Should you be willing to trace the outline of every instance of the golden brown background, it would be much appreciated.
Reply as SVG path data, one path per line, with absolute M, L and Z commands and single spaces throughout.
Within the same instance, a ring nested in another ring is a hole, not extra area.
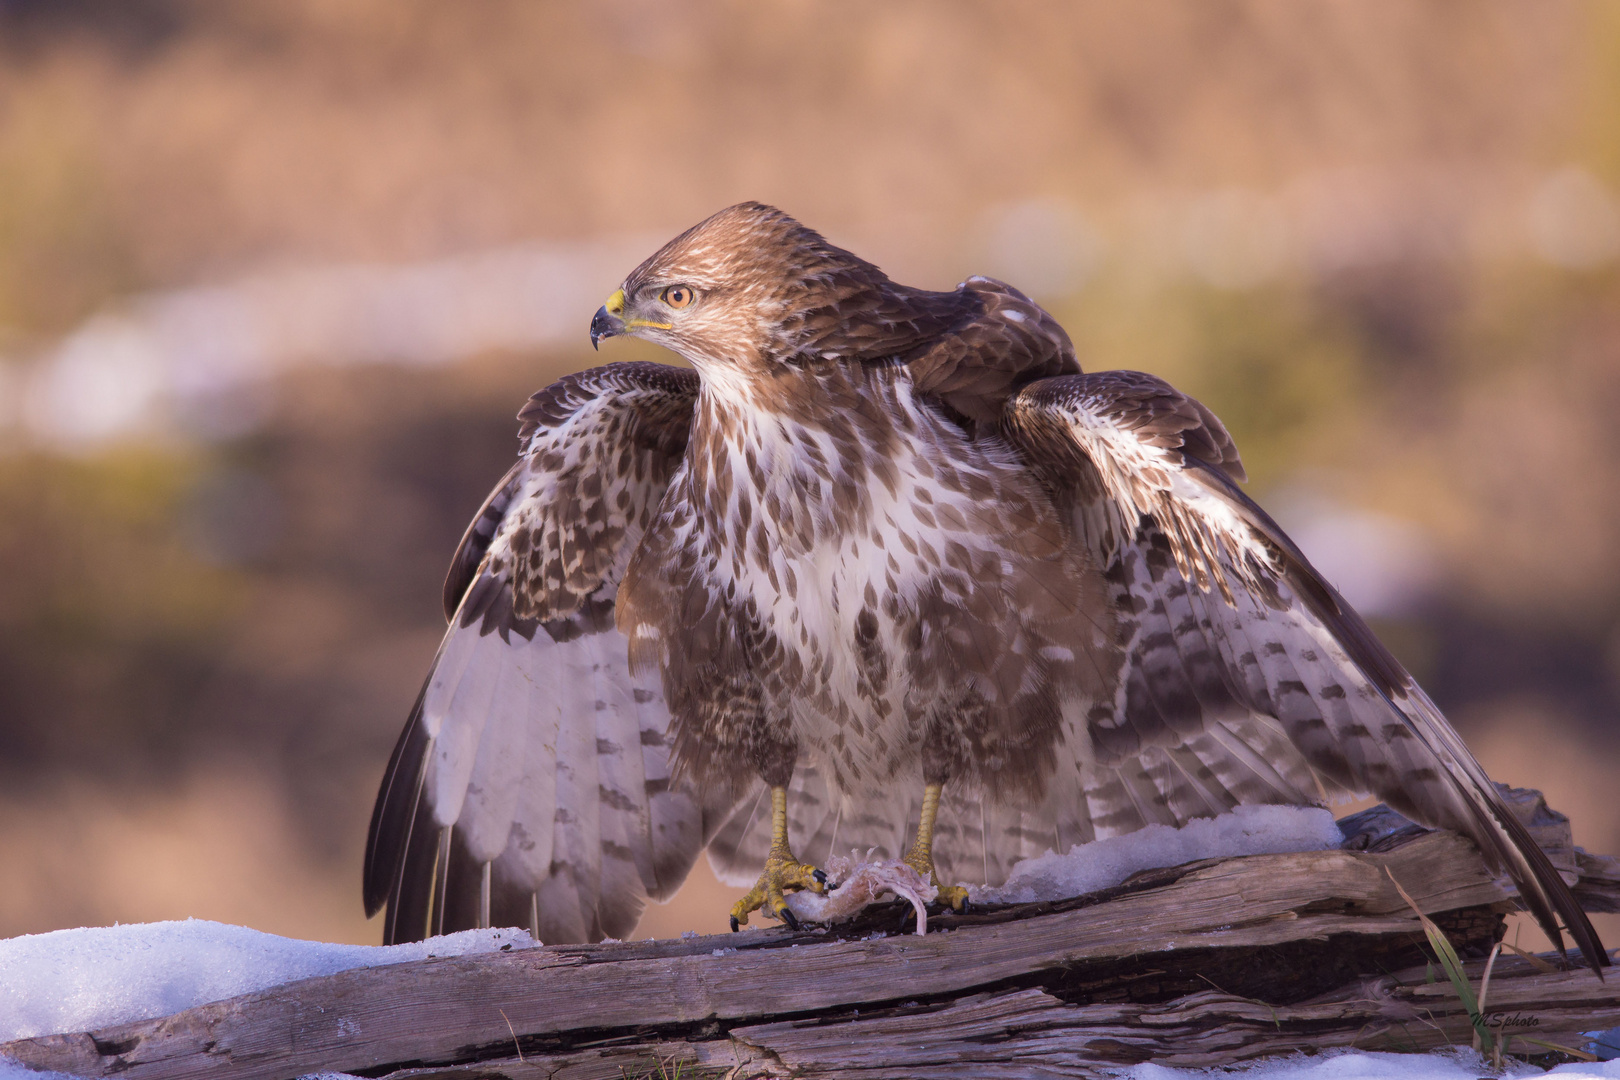
M 1499 779 L 1545 788 L 1588 848 L 1620 849 L 1620 4 L 1471 2 L 713 3 L 360 0 L 0 0 L 0 935 L 196 915 L 301 937 L 376 942 L 359 909 L 359 863 L 375 784 L 442 631 L 438 582 L 463 525 L 515 451 L 513 414 L 529 392 L 569 369 L 646 353 L 618 341 L 593 358 L 585 333 L 594 305 L 654 242 L 744 197 L 774 202 L 913 284 L 945 288 L 973 271 L 1004 276 L 1049 304 L 1074 336 L 1085 365 L 1154 370 L 1208 401 L 1233 429 L 1260 497 L 1374 619 Z M 464 336 L 422 353 L 411 318 L 498 300 L 572 330 Z M 639 932 L 720 927 L 726 891 L 699 880 Z M 264 369 L 233 368 L 221 313 L 274 294 L 251 335 Z M 532 290 L 490 288 L 489 253 L 564 260 Z M 349 289 L 381 281 L 381 311 L 357 322 Z M 486 272 L 453 295 L 445 274 L 475 263 Z

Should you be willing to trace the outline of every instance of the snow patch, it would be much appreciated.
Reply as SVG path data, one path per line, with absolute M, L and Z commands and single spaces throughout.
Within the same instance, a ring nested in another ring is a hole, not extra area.
M 1547 1072 L 1536 1066 L 1522 1063 L 1508 1066 L 1499 1074 L 1474 1051 L 1462 1048 L 1421 1054 L 1352 1051 L 1328 1052 L 1312 1057 L 1297 1055 L 1262 1059 L 1251 1064 L 1201 1070 L 1173 1068 L 1145 1063 L 1121 1070 L 1119 1075 L 1134 1080 L 1351 1080 L 1473 1080 L 1492 1074 L 1503 1080 L 1526 1080 L 1533 1077 L 1553 1076 L 1565 1080 L 1620 1080 L 1620 1062 L 1562 1064 Z
M 1258 805 L 1242 806 L 1211 819 L 1197 819 L 1180 828 L 1154 824 L 1128 834 L 1080 845 L 1061 855 L 1050 852 L 1017 864 L 1002 887 L 969 886 L 970 899 L 976 903 L 1022 903 L 1069 898 L 1117 885 L 1143 870 L 1170 867 L 1205 858 L 1291 853 L 1339 848 L 1344 839 L 1330 810 L 1312 807 Z
M 39 1071 L 33 1070 L 11 1058 L 0 1056 L 0 1080 L 83 1080 L 83 1078 L 54 1071 Z
M 330 944 L 291 939 L 217 922 L 191 920 L 63 930 L 0 940 L 0 1042 L 47 1034 L 87 1031 L 171 1014 L 191 1007 L 295 981 L 350 969 L 403 963 L 433 956 L 446 957 L 534 947 L 538 944 L 527 931 L 515 929 L 474 930 L 388 947 Z M 5 1063 L 0 1061 L 0 1080 L 6 1080 Z

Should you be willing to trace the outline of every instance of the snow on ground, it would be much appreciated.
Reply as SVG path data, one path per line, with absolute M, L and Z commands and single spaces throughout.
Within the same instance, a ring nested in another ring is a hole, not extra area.
M 299 980 L 355 968 L 396 964 L 435 956 L 454 956 L 536 946 L 527 931 L 508 929 L 472 930 L 419 942 L 386 947 L 329 944 L 285 938 L 236 926 L 191 919 L 180 921 L 63 930 L 0 940 L 0 1042 L 45 1034 L 93 1030 L 127 1022 L 164 1016 L 187 1008 Z
M 31 1070 L 10 1058 L 0 1057 L 0 1080 L 79 1080 L 81 1079 L 57 1072 Z M 335 1080 L 342 1074 L 333 1074 Z
M 1129 834 L 1076 846 L 1064 855 L 1049 853 L 1017 864 L 1002 887 L 969 887 L 971 900 L 982 903 L 1019 903 L 1067 898 L 1117 885 L 1142 870 L 1176 866 L 1198 859 L 1336 849 L 1344 840 L 1331 811 L 1315 807 L 1246 805 L 1211 819 L 1196 819 L 1180 829 L 1154 824 Z
M 1595 1063 L 1574 1063 L 1557 1066 L 1549 1072 L 1525 1063 L 1510 1064 L 1498 1074 L 1485 1059 L 1469 1049 L 1456 1049 L 1419 1054 L 1352 1051 L 1324 1053 L 1313 1057 L 1294 1055 L 1260 1060 L 1250 1065 L 1204 1070 L 1175 1069 L 1144 1062 L 1119 1073 L 1130 1080 L 1474 1080 L 1481 1077 L 1500 1077 L 1504 1080 L 1527 1080 L 1549 1075 L 1564 1080 L 1620 1080 L 1620 1060 Z

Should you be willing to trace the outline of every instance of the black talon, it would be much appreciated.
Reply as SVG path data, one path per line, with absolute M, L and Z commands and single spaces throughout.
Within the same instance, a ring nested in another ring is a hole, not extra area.
M 730 928 L 731 932 L 735 933 L 739 932 L 739 924 L 738 920 L 734 915 L 730 919 Z
M 778 912 L 778 915 L 781 920 L 790 930 L 797 931 L 801 928 L 799 921 L 792 911 L 784 905 Z
M 828 881 L 828 877 L 825 870 L 819 868 L 813 871 L 812 877 L 819 883 L 826 887 Z

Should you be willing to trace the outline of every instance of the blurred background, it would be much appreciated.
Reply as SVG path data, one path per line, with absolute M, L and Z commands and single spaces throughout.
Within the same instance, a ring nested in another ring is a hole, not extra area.
M 630 341 L 588 351 L 589 316 L 627 271 L 673 232 L 745 197 L 773 202 L 911 284 L 947 289 L 974 271 L 1009 279 L 1057 312 L 1089 368 L 1145 368 L 1203 398 L 1232 427 L 1260 497 L 1418 675 L 1498 779 L 1544 789 L 1587 848 L 1620 853 L 1620 8 L 1602 0 L 1045 3 L 543 3 L 536 0 L 0 0 L 0 866 L 0 935 L 197 915 L 305 938 L 376 943 L 360 907 L 360 860 L 375 786 L 443 629 L 439 585 L 460 531 L 514 455 L 517 407 L 556 375 L 606 360 L 660 357 Z M 700 872 L 672 906 L 652 909 L 638 934 L 720 929 L 730 896 Z

